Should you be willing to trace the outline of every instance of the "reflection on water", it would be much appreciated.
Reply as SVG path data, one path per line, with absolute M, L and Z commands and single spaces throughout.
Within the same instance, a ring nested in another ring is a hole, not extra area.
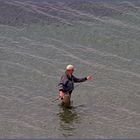
M 76 131 L 76 126 L 78 125 L 74 125 L 80 123 L 80 118 L 75 109 L 72 107 L 68 109 L 69 108 L 65 108 L 61 106 L 60 108 L 60 112 L 58 114 L 60 121 L 60 130 L 63 136 L 68 137 L 68 136 L 72 136 L 74 135 Z

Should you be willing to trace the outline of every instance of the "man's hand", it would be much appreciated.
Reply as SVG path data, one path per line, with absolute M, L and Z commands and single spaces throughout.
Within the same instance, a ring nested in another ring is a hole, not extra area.
M 63 91 L 59 91 L 59 96 L 62 100 L 64 96 L 64 92 Z
M 94 78 L 91 76 L 87 76 L 87 80 L 92 80 Z

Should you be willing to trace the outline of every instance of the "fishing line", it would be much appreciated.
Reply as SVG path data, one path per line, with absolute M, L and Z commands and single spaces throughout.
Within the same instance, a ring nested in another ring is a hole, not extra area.
M 74 86 L 74 89 L 80 86 L 83 82 L 80 82 L 80 83 Z M 60 97 L 55 98 L 57 99 L 52 100 L 52 102 L 54 102 L 60 99 Z M 95 72 L 91 75 L 89 75 L 93 77 L 94 73 L 95 75 L 97 71 Z M 71 90 L 67 91 L 68 94 L 69 91 Z

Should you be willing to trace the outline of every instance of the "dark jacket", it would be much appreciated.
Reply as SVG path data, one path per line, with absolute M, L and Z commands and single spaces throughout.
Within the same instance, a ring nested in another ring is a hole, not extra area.
M 82 78 L 78 78 L 73 75 L 71 77 L 65 73 L 64 76 L 63 74 L 58 85 L 59 89 L 59 91 L 63 91 L 65 93 L 71 93 L 73 91 L 74 87 L 74 83 L 77 83 L 86 81 L 88 79 L 86 77 Z

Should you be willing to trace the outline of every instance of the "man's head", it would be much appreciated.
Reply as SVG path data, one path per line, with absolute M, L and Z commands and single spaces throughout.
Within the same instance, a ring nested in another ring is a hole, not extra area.
M 67 65 L 66 67 L 66 71 L 68 74 L 72 74 L 74 70 L 74 66 L 72 65 Z

